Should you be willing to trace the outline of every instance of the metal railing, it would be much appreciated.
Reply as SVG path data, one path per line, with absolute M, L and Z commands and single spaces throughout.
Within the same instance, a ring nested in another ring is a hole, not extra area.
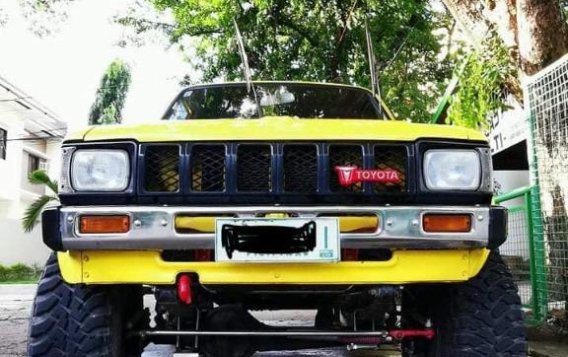
M 501 254 L 509 266 L 519 290 L 519 294 L 524 308 L 527 324 L 540 324 L 545 321 L 548 309 L 547 294 L 547 286 L 545 262 L 544 245 L 541 239 L 542 233 L 537 231 L 543 227 L 535 222 L 540 217 L 534 217 L 534 202 L 538 197 L 538 187 L 532 186 L 530 187 L 523 187 L 495 197 L 495 203 L 508 205 L 509 214 L 508 227 L 509 235 L 507 241 L 500 249 Z

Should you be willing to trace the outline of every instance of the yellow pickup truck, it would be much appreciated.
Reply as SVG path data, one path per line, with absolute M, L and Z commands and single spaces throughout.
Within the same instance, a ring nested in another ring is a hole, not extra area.
M 472 130 L 450 126 L 418 124 L 393 119 L 379 99 L 366 89 L 344 85 L 292 82 L 255 82 L 200 85 L 184 89 L 173 101 L 160 122 L 131 126 L 96 126 L 67 137 L 63 145 L 63 167 L 60 185 L 60 206 L 45 210 L 42 217 L 43 241 L 54 251 L 42 275 L 33 307 L 28 348 L 29 356 L 140 356 L 147 343 L 174 344 L 178 350 L 214 357 L 245 357 L 257 351 L 329 346 L 374 347 L 389 344 L 400 345 L 402 356 L 525 356 L 526 344 L 520 300 L 510 274 L 497 249 L 506 239 L 507 211 L 492 204 L 492 166 L 489 146 L 484 136 Z M 255 318 L 256 310 L 317 310 L 310 326 L 271 326 Z

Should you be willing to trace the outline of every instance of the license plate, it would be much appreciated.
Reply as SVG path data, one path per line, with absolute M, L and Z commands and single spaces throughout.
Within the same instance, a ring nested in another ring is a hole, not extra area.
M 225 262 L 263 262 L 267 263 L 280 262 L 333 262 L 339 260 L 339 226 L 337 218 L 286 218 L 282 219 L 262 218 L 220 218 L 216 220 L 215 249 L 216 261 Z

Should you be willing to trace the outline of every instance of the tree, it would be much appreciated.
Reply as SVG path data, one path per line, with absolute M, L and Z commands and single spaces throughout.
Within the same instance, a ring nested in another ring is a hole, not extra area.
M 45 194 L 36 199 L 26 210 L 23 218 L 22 219 L 22 225 L 25 232 L 29 232 L 33 230 L 35 226 L 39 223 L 39 217 L 47 205 L 52 202 L 59 202 L 58 193 L 58 185 L 57 181 L 50 179 L 46 172 L 42 170 L 36 170 L 29 175 L 28 179 L 31 184 L 38 185 L 45 185 L 51 192 L 51 194 Z
M 20 12 L 28 26 L 28 30 L 39 37 L 45 37 L 58 32 L 61 26 L 68 18 L 70 9 L 77 0 L 19 0 L 18 3 Z M 0 28 L 10 21 L 10 17 L 0 3 Z
M 241 64 L 234 38 L 233 17 L 237 22 L 243 35 L 254 79 L 307 80 L 347 83 L 368 86 L 369 80 L 364 31 L 364 22 L 366 17 L 372 34 L 384 97 L 388 105 L 401 117 L 422 121 L 426 120 L 450 75 L 453 61 L 452 56 L 440 56 L 442 45 L 439 40 L 445 35 L 434 34 L 435 30 L 451 26 L 448 14 L 433 11 L 428 1 L 412 0 L 383 1 L 377 0 L 291 0 L 253 0 L 246 2 L 223 0 L 178 1 L 174 0 L 151 0 L 159 10 L 172 11 L 174 23 L 161 23 L 132 17 L 119 19 L 121 23 L 135 27 L 142 31 L 159 28 L 169 33 L 172 42 L 177 43 L 188 37 L 199 37 L 196 66 L 203 71 L 205 81 L 220 78 L 228 80 L 242 79 Z
M 128 65 L 119 60 L 115 60 L 109 66 L 103 76 L 98 90 L 97 91 L 96 98 L 91 108 L 89 116 L 89 125 L 106 124 L 120 124 L 122 120 L 121 113 L 131 80 L 130 69 Z
M 468 32 L 473 40 L 479 44 L 490 28 L 494 28 L 501 41 L 508 50 L 512 61 L 520 70 L 522 74 L 530 75 L 535 73 L 568 52 L 568 26 L 563 17 L 563 11 L 558 0 L 490 0 L 486 1 L 470 0 L 443 0 L 454 17 Z
M 483 2 L 471 0 L 443 0 L 452 15 L 469 36 L 474 48 L 464 72 L 460 79 L 460 86 L 452 99 L 447 120 L 451 123 L 473 127 L 486 129 L 490 114 L 505 107 L 505 97 L 511 93 L 521 105 L 524 99 L 521 83 L 522 78 L 535 73 L 568 52 L 568 28 L 563 15 L 567 2 L 554 0 L 492 0 Z

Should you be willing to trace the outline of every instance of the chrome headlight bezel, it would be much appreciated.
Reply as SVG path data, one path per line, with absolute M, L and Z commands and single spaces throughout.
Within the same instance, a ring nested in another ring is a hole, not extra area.
M 130 194 L 134 192 L 134 176 L 136 164 L 135 162 L 136 144 L 129 142 L 111 142 L 109 143 L 80 143 L 68 145 L 64 145 L 62 149 L 62 173 L 60 179 L 60 193 L 65 195 L 69 194 L 104 195 L 119 195 Z M 121 181 L 120 187 L 116 186 L 111 188 L 99 186 L 93 187 L 87 187 L 77 186 L 76 174 L 74 166 L 77 153 L 86 152 L 120 152 L 126 163 L 122 168 L 126 175 L 125 179 Z
M 424 151 L 422 162 L 423 182 L 426 190 L 436 192 L 445 191 L 478 192 L 492 192 L 491 158 L 488 148 L 431 148 Z M 451 160 L 448 163 L 448 159 L 466 160 L 469 164 L 468 169 L 472 169 L 472 174 L 461 183 L 457 182 L 453 184 L 436 182 L 436 177 L 444 177 L 450 173 L 450 167 L 444 167 L 444 165 L 451 165 Z M 439 170 L 436 176 L 431 173 L 433 160 L 439 161 Z M 447 172 L 439 173 L 445 169 Z

